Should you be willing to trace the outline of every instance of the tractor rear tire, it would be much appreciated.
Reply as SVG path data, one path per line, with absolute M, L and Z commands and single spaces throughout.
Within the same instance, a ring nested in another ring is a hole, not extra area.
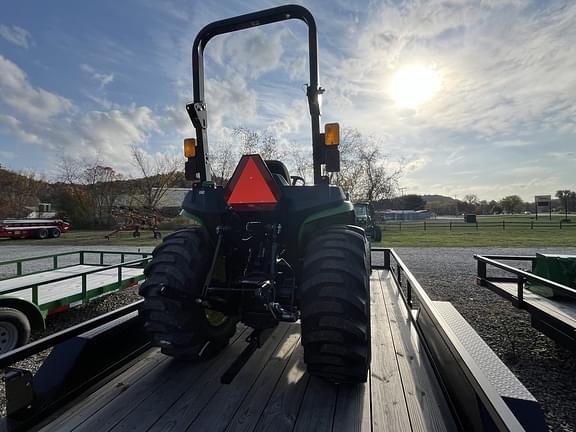
M 155 248 L 152 260 L 145 270 L 146 281 L 141 285 L 139 292 L 145 299 L 140 311 L 146 329 L 151 336 L 154 345 L 159 346 L 164 354 L 176 357 L 194 360 L 201 360 L 213 357 L 225 347 L 236 330 L 237 318 L 220 315 L 221 319 L 216 322 L 211 321 L 206 309 L 195 301 L 201 296 L 205 280 L 209 271 L 214 252 L 213 246 L 206 232 L 202 229 L 184 229 L 167 236 L 161 244 Z
M 326 229 L 309 242 L 304 256 L 301 286 L 301 312 L 302 342 L 304 349 L 304 358 L 309 373 L 335 383 L 357 383 L 366 382 L 371 358 L 370 305 L 370 247 L 363 230 L 352 226 L 338 225 Z

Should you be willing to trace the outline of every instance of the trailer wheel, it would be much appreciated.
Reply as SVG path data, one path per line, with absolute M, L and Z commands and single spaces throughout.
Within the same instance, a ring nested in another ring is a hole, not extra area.
M 201 360 L 214 356 L 226 346 L 236 330 L 237 319 L 214 310 L 207 309 L 195 300 L 201 296 L 204 283 L 213 257 L 214 249 L 205 231 L 198 229 L 187 229 L 178 231 L 166 237 L 161 245 L 157 246 L 153 253 L 153 258 L 145 270 L 146 281 L 141 285 L 139 292 L 145 299 L 140 311 L 146 329 L 152 337 L 153 342 L 164 354 L 196 360 Z
M 355 383 L 366 382 L 371 357 L 370 336 L 370 293 L 369 289 L 370 255 L 369 244 L 365 235 L 352 226 L 335 226 L 325 230 L 311 240 L 306 249 L 303 264 L 302 281 L 300 286 L 302 339 L 304 350 L 304 357 L 309 373 L 336 383 Z
M 0 308 L 0 354 L 8 352 L 27 343 L 30 337 L 31 331 L 30 323 L 26 315 L 17 309 L 9 308 Z
M 54 228 L 50 229 L 50 237 L 55 238 L 59 238 L 61 234 L 61 232 L 59 228 Z
M 49 234 L 47 229 L 41 228 L 42 229 L 38 229 L 36 233 L 36 237 L 39 239 L 45 239 L 47 238 Z

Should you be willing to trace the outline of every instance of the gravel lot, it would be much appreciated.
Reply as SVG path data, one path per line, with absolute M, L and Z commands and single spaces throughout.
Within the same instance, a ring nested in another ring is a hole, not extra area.
M 396 248 L 399 254 L 422 285 L 434 300 L 446 300 L 451 302 L 542 404 L 552 431 L 576 431 L 576 355 L 560 347 L 531 327 L 528 313 L 518 310 L 489 290 L 475 285 L 476 265 L 472 254 L 505 254 L 532 255 L 536 252 L 558 252 L 576 254 L 576 248 L 541 248 L 537 249 L 517 248 Z M 46 331 L 34 337 L 42 337 L 137 300 L 139 296 L 134 288 L 96 300 L 75 310 L 48 318 Z M 0 251 L 0 261 L 26 256 L 46 255 L 52 253 L 65 252 L 75 248 L 59 247 L 1 246 Z M 19 366 L 35 371 L 50 351 L 46 351 L 23 362 Z M 3 415 L 5 403 L 2 384 L 0 403 Z M 106 247 L 105 250 L 128 250 L 124 247 Z M 141 248 L 142 252 L 151 251 L 151 248 Z M 87 249 L 96 250 L 105 248 L 92 247 Z

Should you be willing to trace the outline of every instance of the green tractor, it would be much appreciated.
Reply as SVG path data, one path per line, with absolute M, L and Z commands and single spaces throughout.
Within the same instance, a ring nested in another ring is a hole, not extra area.
M 139 289 L 144 301 L 140 311 L 144 324 L 154 343 L 167 355 L 194 360 L 210 358 L 223 349 L 235 333 L 238 321 L 254 329 L 245 352 L 238 359 L 222 382 L 229 382 L 254 351 L 281 321 L 301 322 L 301 336 L 308 373 L 335 383 L 357 383 L 366 381 L 371 355 L 369 275 L 370 271 L 370 248 L 364 229 L 357 225 L 353 207 L 339 187 L 329 185 L 328 174 L 339 171 L 339 126 L 335 123 L 326 125 L 324 134 L 320 130 L 320 95 L 324 92 L 318 81 L 317 37 L 315 20 L 308 10 L 300 6 L 287 5 L 210 23 L 200 31 L 193 44 L 193 83 L 194 101 L 186 106 L 197 137 L 184 140 L 185 176 L 194 183 L 183 203 L 183 213 L 197 222 L 199 227 L 180 230 L 166 237 L 153 253 L 153 259 L 145 271 L 146 279 Z M 210 177 L 207 135 L 207 105 L 204 99 L 203 52 L 208 41 L 214 36 L 288 19 L 300 19 L 308 25 L 310 81 L 307 92 L 312 128 L 314 185 L 303 185 L 300 177 L 291 177 L 285 165 L 277 160 L 264 160 L 257 154 L 243 155 L 226 187 L 216 187 Z
M 374 223 L 371 214 L 370 208 L 370 204 L 366 202 L 359 202 L 354 204 L 354 211 L 356 216 L 356 220 L 359 225 L 364 228 L 367 235 L 372 241 L 377 242 L 382 241 L 382 232 L 380 227 Z

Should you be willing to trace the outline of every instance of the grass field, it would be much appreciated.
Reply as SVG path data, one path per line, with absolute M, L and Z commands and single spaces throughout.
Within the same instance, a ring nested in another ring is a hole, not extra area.
M 427 221 L 427 230 L 423 229 L 423 222 L 403 223 L 401 232 L 396 224 L 384 225 L 383 238 L 383 245 L 392 247 L 397 246 L 453 246 L 457 247 L 474 246 L 518 247 L 527 246 L 576 246 L 576 218 L 572 218 L 573 222 L 561 229 L 557 226 L 538 226 L 535 221 L 534 229 L 530 229 L 530 215 L 520 215 L 516 216 L 498 216 L 478 217 L 478 230 L 474 224 L 455 224 L 452 232 L 447 225 L 450 221 L 438 219 Z M 0 239 L 0 246 L 5 245 L 15 246 L 20 245 L 49 246 L 130 246 L 134 247 L 145 246 L 155 246 L 161 241 L 153 239 L 152 232 L 142 230 L 140 238 L 133 238 L 131 232 L 121 232 L 107 240 L 105 236 L 110 231 L 91 231 L 73 230 L 57 239 L 38 240 L 34 239 L 24 240 L 16 240 Z M 482 224 L 486 221 L 502 223 L 503 219 L 507 224 L 504 231 L 499 224 Z M 561 218 L 554 214 L 552 223 L 558 224 Z M 172 231 L 163 229 L 162 233 L 165 237 Z M 512 222 L 528 222 L 522 225 Z M 537 223 L 543 222 L 541 217 Z
M 399 246 L 427 246 L 431 247 L 450 246 L 458 246 L 462 247 L 471 246 L 521 247 L 526 246 L 576 246 L 576 228 L 564 229 L 535 229 L 515 228 L 504 231 L 496 229 L 472 229 L 451 231 L 445 229 L 421 230 L 383 231 L 383 245 L 392 247 Z

